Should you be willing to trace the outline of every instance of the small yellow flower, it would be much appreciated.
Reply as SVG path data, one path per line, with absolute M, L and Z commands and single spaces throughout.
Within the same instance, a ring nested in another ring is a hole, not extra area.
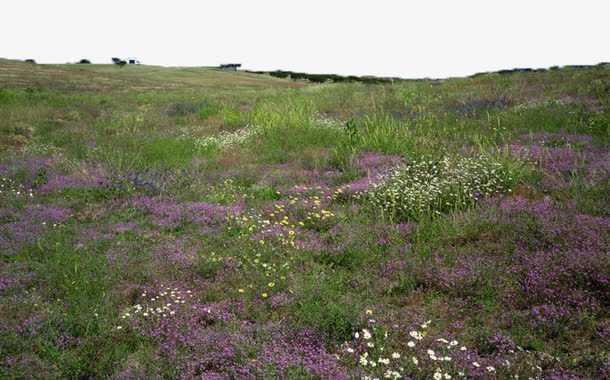
M 263 293 L 262 296 L 263 298 L 267 298 L 268 296 L 268 294 L 267 293 Z
M 367 315 L 372 315 L 373 311 L 371 309 L 367 309 L 366 312 Z
M 264 240 L 260 239 L 262 240 L 259 240 L 259 243 L 262 245 L 264 245 L 265 241 L 264 243 Z
M 269 282 L 268 285 L 270 287 L 274 287 L 275 285 L 275 283 L 273 282 Z
M 245 290 L 241 288 L 237 291 L 240 293 L 244 293 L 245 291 Z

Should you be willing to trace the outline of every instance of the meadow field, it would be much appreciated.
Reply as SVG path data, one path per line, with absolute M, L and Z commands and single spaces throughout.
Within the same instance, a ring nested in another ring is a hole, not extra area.
M 219 379 L 602 379 L 610 376 L 610 67 L 565 68 L 502 75 L 490 73 L 467 78 L 400 81 L 384 84 L 340 83 L 319 84 L 209 68 L 170 68 L 136 65 L 119 68 L 109 65 L 36 65 L 0 59 L 0 378 Z

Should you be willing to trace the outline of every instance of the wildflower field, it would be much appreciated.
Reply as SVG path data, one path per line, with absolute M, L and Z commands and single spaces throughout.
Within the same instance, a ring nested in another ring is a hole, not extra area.
M 199 68 L 127 67 L 121 70 L 108 65 L 33 65 L 0 59 L 0 378 L 221 379 L 591 379 L 610 378 L 610 68 L 601 66 L 450 79 L 396 81 L 387 84 L 335 83 L 314 84 L 248 73 Z

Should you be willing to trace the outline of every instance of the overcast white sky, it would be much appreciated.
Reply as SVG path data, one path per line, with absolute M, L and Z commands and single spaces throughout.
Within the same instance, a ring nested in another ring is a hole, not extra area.
M 64 63 L 86 58 L 96 63 L 109 63 L 111 57 L 135 56 L 145 64 L 172 66 L 209 66 L 224 63 L 242 63 L 243 68 L 257 70 L 279 69 L 317 73 L 392 76 L 411 78 L 461 76 L 477 72 L 518 67 L 542 67 L 571 64 L 592 64 L 610 60 L 610 0 L 551 1 L 541 0 L 480 1 L 402 0 L 339 1 L 243 0 L 186 1 L 94 0 L 0 0 L 0 57 L 16 59 L 32 58 L 41 63 Z

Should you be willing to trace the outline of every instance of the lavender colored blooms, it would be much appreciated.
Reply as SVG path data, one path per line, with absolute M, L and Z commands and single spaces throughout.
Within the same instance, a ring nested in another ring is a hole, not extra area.
M 516 220 L 526 214 L 534 218 L 544 243 L 533 249 L 528 249 L 526 244 L 516 248 L 507 270 L 516 280 L 517 286 L 506 293 L 505 302 L 527 310 L 532 317 L 532 325 L 537 326 L 558 327 L 560 323 L 577 324 L 579 315 L 584 311 L 608 307 L 610 288 L 610 246 L 607 233 L 610 229 L 610 218 L 588 216 L 574 213 L 564 209 L 556 208 L 547 201 L 532 201 L 520 198 L 506 200 L 500 203 L 502 223 L 508 223 L 510 219 Z
M 144 316 L 139 311 L 128 318 L 129 327 L 158 343 L 158 347 L 155 353 L 158 367 L 145 369 L 129 368 L 120 373 L 116 378 L 124 378 L 129 373 L 148 373 L 148 375 L 171 376 L 176 378 L 189 379 L 194 377 L 209 378 L 219 378 L 234 377 L 248 379 L 255 379 L 263 377 L 285 378 L 295 371 L 314 377 L 333 379 L 345 379 L 345 372 L 334 355 L 327 351 L 316 333 L 306 330 L 290 330 L 280 324 L 271 324 L 260 327 L 255 326 L 248 322 L 237 319 L 229 310 L 237 305 L 229 304 L 206 304 L 198 302 L 196 293 L 180 291 L 173 285 L 156 291 L 149 289 L 146 294 L 159 294 L 158 298 L 169 292 L 188 296 L 184 298 L 186 303 L 171 307 L 175 312 L 154 317 Z M 278 305 L 289 302 L 290 297 L 277 295 L 272 301 Z M 243 351 L 246 346 L 257 347 L 256 351 L 251 350 Z M 147 300 L 143 298 L 140 302 L 145 305 Z
M 12 209 L 7 209 L 5 220 L 9 221 L 0 225 L 0 248 L 6 253 L 10 254 L 15 252 L 25 245 L 35 242 L 37 238 L 56 226 L 57 224 L 66 222 L 72 216 L 72 210 L 63 207 L 41 204 L 28 205 L 24 210 Z
M 346 190 L 348 194 L 355 194 L 362 193 L 368 190 L 370 184 L 378 181 L 381 175 L 393 167 L 402 163 L 402 159 L 397 156 L 387 155 L 371 152 L 363 152 L 358 155 L 356 162 L 356 168 L 361 172 L 365 174 L 365 176 L 349 183 Z
M 606 151 L 601 151 L 591 145 L 591 136 L 585 135 L 567 135 L 557 136 L 549 134 L 535 134 L 532 142 L 528 145 L 521 142 L 510 146 L 510 156 L 523 160 L 536 162 L 544 172 L 548 174 L 544 181 L 545 187 L 566 187 L 566 181 L 570 176 L 577 175 L 586 183 L 593 185 L 599 185 L 610 178 L 610 153 Z
M 10 274 L 5 272 L 0 272 L 0 294 L 11 291 L 12 290 L 26 285 L 36 278 L 37 275 L 36 272 L 22 271 L 18 271 L 20 272 Z
M 184 223 L 191 223 L 200 225 L 204 227 L 213 227 L 225 221 L 229 216 L 237 214 L 243 210 L 243 206 L 239 205 L 228 206 L 214 205 L 202 202 L 178 203 L 168 198 L 144 196 L 128 200 L 125 205 L 131 207 L 146 210 L 151 216 L 153 223 L 160 226 L 173 226 Z

